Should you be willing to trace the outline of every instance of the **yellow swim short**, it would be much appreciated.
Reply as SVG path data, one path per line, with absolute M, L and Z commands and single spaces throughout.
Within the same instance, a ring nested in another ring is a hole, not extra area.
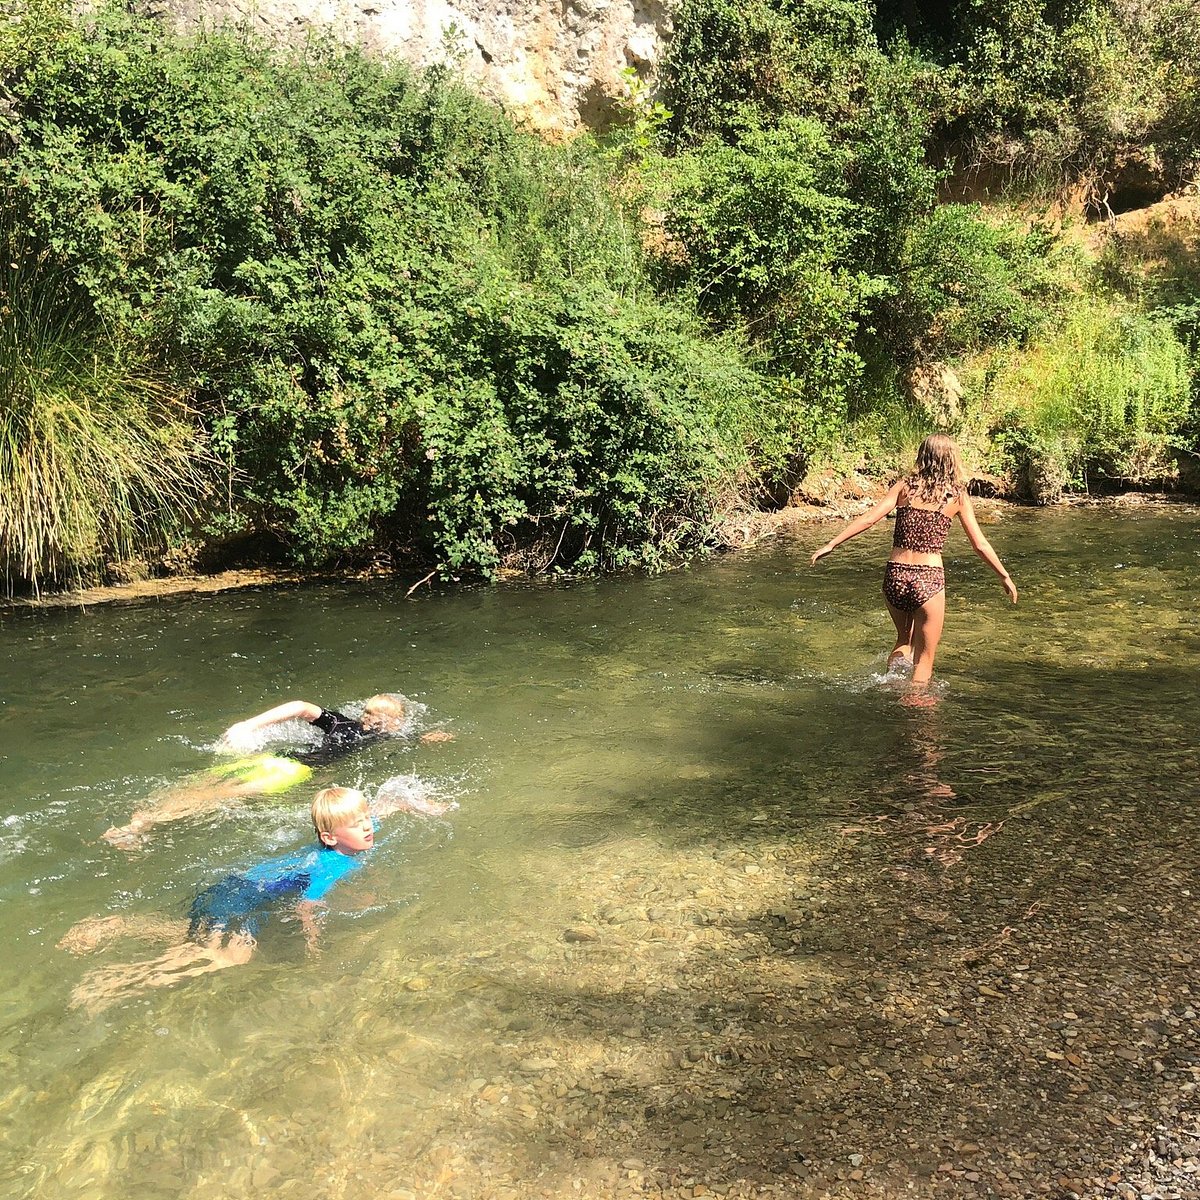
M 307 780 L 312 774 L 312 768 L 294 760 L 278 756 L 263 754 L 242 759 L 210 769 L 209 774 L 224 781 L 252 787 L 264 794 L 276 794 L 287 790 Z

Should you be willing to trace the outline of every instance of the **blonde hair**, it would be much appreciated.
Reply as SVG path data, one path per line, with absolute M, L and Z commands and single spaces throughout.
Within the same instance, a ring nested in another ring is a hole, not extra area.
M 916 455 L 915 473 L 908 481 L 910 489 L 918 499 L 925 501 L 942 500 L 961 491 L 964 486 L 965 473 L 957 446 L 949 436 L 941 433 L 928 435 L 921 443 Z
M 383 717 L 388 718 L 398 723 L 405 719 L 406 711 L 403 698 L 394 694 L 382 693 L 370 697 L 364 704 L 363 717 Z
M 368 810 L 368 803 L 364 794 L 357 789 L 331 785 L 319 791 L 314 798 L 311 810 L 313 825 L 320 841 L 322 834 L 330 834 L 350 823 L 352 819 Z

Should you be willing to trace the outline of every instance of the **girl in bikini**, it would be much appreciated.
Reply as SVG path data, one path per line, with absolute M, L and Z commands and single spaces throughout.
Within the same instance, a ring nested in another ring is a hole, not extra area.
M 1018 595 L 1015 585 L 979 526 L 965 485 L 961 460 L 952 438 L 938 433 L 925 438 L 917 453 L 915 473 L 896 482 L 882 500 L 850 523 L 812 556 L 813 565 L 842 543 L 868 530 L 895 508 L 896 516 L 892 551 L 885 570 L 883 594 L 898 633 L 887 666 L 912 663 L 912 683 L 922 685 L 930 680 L 945 613 L 945 581 L 941 552 L 954 517 L 958 517 L 974 551 L 999 576 L 1004 590 L 1015 605 Z

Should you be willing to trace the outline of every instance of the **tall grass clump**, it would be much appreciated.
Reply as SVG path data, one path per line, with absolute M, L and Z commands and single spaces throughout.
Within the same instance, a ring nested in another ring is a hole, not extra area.
M 128 560 L 157 547 L 195 512 L 207 489 L 207 460 L 179 393 L 150 368 L 121 358 L 105 340 L 87 301 L 45 253 L 39 254 L 13 235 L 11 224 L 0 232 L 0 498 L 0 557 L 7 590 L 83 578 L 111 562 Z
M 1039 504 L 1056 500 L 1064 490 L 1160 482 L 1172 477 L 1179 431 L 1186 427 L 1192 408 L 1193 370 L 1191 358 L 1170 320 L 1160 315 L 1140 313 L 1112 299 L 1083 295 L 1055 332 L 1039 340 L 1019 359 L 995 372 L 987 387 L 987 406 L 1000 415 L 993 428 L 1001 466 L 1012 474 L 1020 492 Z

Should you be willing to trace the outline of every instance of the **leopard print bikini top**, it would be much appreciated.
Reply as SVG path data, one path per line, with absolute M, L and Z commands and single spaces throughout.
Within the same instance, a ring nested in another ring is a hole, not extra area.
M 948 490 L 937 509 L 922 509 L 907 505 L 897 508 L 892 547 L 920 553 L 940 554 L 952 524 L 952 518 L 941 511 L 956 493 Z

